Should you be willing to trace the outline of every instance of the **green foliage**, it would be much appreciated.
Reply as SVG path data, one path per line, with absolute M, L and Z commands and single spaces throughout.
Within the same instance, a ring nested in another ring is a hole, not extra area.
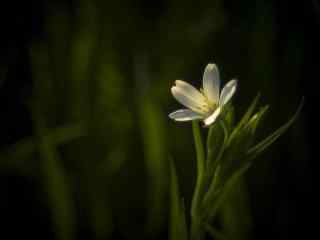
M 289 121 L 273 133 L 257 144 L 254 143 L 256 132 L 268 110 L 269 106 L 262 107 L 254 114 L 260 95 L 259 93 L 252 102 L 248 109 L 238 123 L 233 129 L 226 126 L 231 126 L 231 116 L 227 114 L 210 127 L 207 139 L 207 155 L 205 160 L 199 127 L 197 122 L 193 122 L 193 130 L 197 155 L 198 173 L 196 186 L 193 198 L 192 212 L 191 216 L 192 220 L 191 233 L 192 239 L 203 239 L 203 231 L 209 231 L 211 235 L 217 235 L 216 229 L 207 228 L 221 210 L 225 225 L 231 227 L 223 230 L 228 231 L 228 237 L 234 237 L 246 239 L 250 228 L 250 216 L 247 214 L 249 210 L 245 211 L 246 206 L 246 195 L 244 189 L 244 185 L 240 185 L 243 175 L 253 163 L 252 161 L 286 131 L 292 124 L 299 114 L 303 105 L 303 98 L 296 112 Z M 242 222 L 235 222 L 230 215 L 234 211 L 238 211 L 238 216 L 242 215 Z M 207 163 L 206 169 L 203 166 L 203 162 Z M 223 233 L 222 234 L 217 237 L 222 239 Z M 249 219 L 245 225 L 245 219 Z M 237 231 L 242 228 L 242 232 Z M 232 228 L 238 224 L 238 227 Z
M 303 107 L 304 99 L 302 99 L 300 104 L 297 110 L 290 120 L 278 129 L 263 140 L 254 146 L 247 150 L 248 157 L 249 159 L 253 159 L 259 155 L 260 154 L 275 141 L 285 132 L 287 131 L 287 130 L 292 124 L 296 119 L 301 111 L 302 107 Z

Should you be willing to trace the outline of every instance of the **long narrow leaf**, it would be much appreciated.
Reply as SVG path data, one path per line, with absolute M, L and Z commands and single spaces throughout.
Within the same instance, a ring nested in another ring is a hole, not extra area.
M 214 156 L 214 161 L 211 161 L 209 165 L 208 163 L 207 174 L 205 175 L 209 176 L 207 180 L 209 181 L 206 183 L 208 187 L 206 192 L 204 195 L 204 199 L 208 198 L 207 197 L 215 192 L 217 184 L 219 180 L 220 173 L 221 167 L 220 163 L 223 155 L 228 138 L 228 131 L 223 122 L 221 121 L 219 125 L 217 124 L 215 125 L 219 126 L 222 131 L 222 136 L 221 136 L 215 140 L 216 149 L 217 149 Z M 208 162 L 210 159 L 209 157 L 213 158 L 212 154 L 209 150 L 209 145 L 208 148 Z M 207 137 L 211 137 L 210 135 Z M 207 141 L 210 142 L 210 140 Z
M 186 223 L 185 212 L 184 205 L 181 196 L 180 198 L 180 193 L 178 184 L 178 180 L 175 167 L 173 160 L 171 160 L 170 163 L 171 182 L 170 187 L 170 199 L 171 205 L 170 210 L 170 214 L 169 239 L 174 240 L 184 240 L 188 239 L 188 235 Z
M 245 128 L 237 134 L 234 140 L 232 145 L 231 145 L 226 149 L 222 160 L 221 161 L 221 165 L 219 165 L 219 172 L 216 171 L 215 175 L 220 175 L 215 177 L 210 186 L 207 192 L 204 196 L 202 203 L 202 209 L 210 209 L 214 205 L 220 204 L 217 199 L 218 199 L 228 184 L 229 179 L 234 175 L 234 171 L 238 172 L 237 168 L 238 169 L 245 163 L 241 163 L 243 159 L 244 155 L 243 150 L 246 148 L 251 137 L 249 133 L 249 128 Z M 207 213 L 204 214 L 207 215 Z
M 232 132 L 229 139 L 229 143 L 233 140 L 235 136 L 238 132 L 249 120 L 253 113 L 253 112 L 255 109 L 259 99 L 260 99 L 260 93 L 258 93 L 252 102 L 248 109 Z
M 249 158 L 252 159 L 253 159 L 261 153 L 269 146 L 281 136 L 292 124 L 296 119 L 301 111 L 302 108 L 304 103 L 304 98 L 302 98 L 298 108 L 295 113 L 289 121 L 285 124 L 279 128 L 274 132 L 271 134 L 266 138 L 257 144 L 253 147 L 249 149 L 247 153 Z
M 150 236 L 156 235 L 161 229 L 165 221 L 164 216 L 162 213 L 165 207 L 165 197 L 167 193 L 166 191 L 168 182 L 167 181 L 166 174 L 168 166 L 167 160 L 165 157 L 166 146 L 165 141 L 166 136 L 165 133 L 165 125 L 159 107 L 153 102 L 151 98 L 147 101 L 144 99 L 140 101 L 140 117 L 142 138 L 144 146 L 145 164 L 148 174 L 149 183 L 148 208 L 147 224 L 146 228 Z
M 229 105 L 227 112 L 226 112 L 224 120 L 226 124 L 226 126 L 228 130 L 228 132 L 231 132 L 232 128 L 233 130 L 234 124 L 234 109 L 233 105 Z
M 38 138 L 39 138 L 39 147 L 40 155 L 42 159 L 42 171 L 44 180 L 45 188 L 47 191 L 49 203 L 52 213 L 52 219 L 55 226 L 56 234 L 57 239 L 64 240 L 70 240 L 74 239 L 74 231 L 75 233 L 74 224 L 74 208 L 69 188 L 67 177 L 59 161 L 59 157 L 54 145 L 52 144 L 51 140 L 48 136 L 41 117 L 38 115 L 35 119 L 35 126 Z
M 228 192 L 230 191 L 241 176 L 248 170 L 251 165 L 251 162 L 247 163 L 246 163 L 240 168 L 232 174 L 232 175 L 227 181 L 224 185 L 221 191 L 219 191 L 219 193 L 215 195 L 215 200 L 211 199 L 209 199 L 213 201 L 210 201 L 213 205 L 210 212 L 209 213 L 209 219 L 213 219 L 216 215 L 221 205 L 224 201 L 226 197 Z M 209 203 L 208 201 L 207 204 Z
M 37 149 L 37 143 L 35 137 L 28 137 L 18 142 L 6 149 L 0 151 L 0 159 L 2 159 L 0 164 L 8 167 L 19 168 L 27 167 L 25 161 L 26 160 L 31 157 L 36 153 Z M 67 143 L 75 139 L 85 136 L 86 133 L 82 124 L 72 124 L 74 125 L 65 126 L 50 130 L 47 130 L 45 138 L 49 138 L 53 145 L 62 145 Z
M 213 124 L 209 129 L 208 135 L 207 138 L 207 159 L 206 164 L 207 162 L 207 168 L 211 168 L 210 167 L 214 162 L 216 162 L 218 156 L 221 148 L 222 148 L 224 141 L 225 137 L 224 130 L 220 124 Z
M 259 112 L 254 115 L 249 121 L 247 125 L 251 130 L 252 134 L 253 135 L 254 135 L 259 124 L 264 116 L 265 116 L 269 109 L 269 106 L 267 105 L 263 107 L 259 110 Z

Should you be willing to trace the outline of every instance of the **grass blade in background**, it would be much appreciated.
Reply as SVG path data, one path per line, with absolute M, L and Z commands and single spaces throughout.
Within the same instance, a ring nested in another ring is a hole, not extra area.
M 160 111 L 159 107 L 154 103 L 150 97 L 146 100 L 145 96 L 140 102 L 140 109 L 141 129 L 144 147 L 145 160 L 147 171 L 148 182 L 150 183 L 148 186 L 148 193 L 149 211 L 147 214 L 147 229 L 149 235 L 156 235 L 163 227 L 165 219 L 165 199 L 167 195 L 167 188 L 168 184 L 167 175 L 168 163 L 164 156 L 166 156 L 165 131 L 166 133 L 163 115 Z
M 36 163 L 32 161 L 28 161 L 32 157 L 38 152 L 38 143 L 36 137 L 29 137 L 19 141 L 12 146 L 6 149 L 0 151 L 0 159 L 2 159 L 0 162 L 1 166 L 6 167 L 5 168 L 21 170 L 23 171 L 29 168 L 33 168 Z M 48 129 L 46 132 L 47 135 L 43 137 L 50 139 L 52 145 L 57 146 L 67 144 L 72 141 L 78 138 L 85 136 L 86 132 L 81 124 L 76 124 L 60 127 L 55 128 L 57 129 Z
M 56 235 L 56 239 L 63 240 L 70 240 L 74 239 L 75 229 L 74 208 L 70 190 L 69 188 L 68 179 L 61 164 L 56 147 L 52 144 L 51 140 L 48 136 L 46 130 L 42 121 L 41 116 L 37 115 L 35 118 L 35 127 L 39 143 L 39 147 L 42 170 L 42 176 L 44 180 L 44 187 L 48 195 L 49 206 L 51 207 L 52 219 Z
M 175 167 L 174 162 L 171 158 L 170 161 L 170 181 L 171 179 L 170 186 L 170 214 L 169 235 L 169 239 L 172 240 L 187 240 L 188 238 L 188 234 L 186 222 L 185 210 L 183 200 L 180 195 L 178 180 Z

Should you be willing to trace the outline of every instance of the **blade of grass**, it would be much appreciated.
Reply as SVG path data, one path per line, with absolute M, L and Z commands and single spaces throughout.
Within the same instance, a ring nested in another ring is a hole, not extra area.
M 256 157 L 261 153 L 269 146 L 279 138 L 292 124 L 296 119 L 301 111 L 302 108 L 304 103 L 304 99 L 303 97 L 295 113 L 289 120 L 289 121 L 275 131 L 263 140 L 257 144 L 253 147 L 252 147 L 248 150 L 247 154 L 250 159 L 254 159 Z
M 171 178 L 170 176 L 171 181 L 170 188 L 170 201 L 171 205 L 170 210 L 170 216 L 169 235 L 169 239 L 174 240 L 184 240 L 188 239 L 188 235 L 186 223 L 185 211 L 183 202 L 180 196 L 180 193 L 178 184 L 178 180 L 174 163 L 172 159 L 171 158 L 170 165 L 170 172 Z
M 22 140 L 11 146 L 7 149 L 1 151 L 0 155 L 0 159 L 4 159 L 2 160 L 1 165 L 8 165 L 8 167 L 12 166 L 16 167 L 20 167 L 24 163 L 23 161 L 27 159 L 37 152 L 37 139 L 34 137 L 29 137 Z M 50 130 L 47 130 L 44 137 L 49 139 L 53 145 L 62 145 L 81 137 L 86 135 L 84 128 L 81 124 L 74 124 L 65 126 Z M 2 161 L 6 160 L 5 162 Z
M 148 200 L 149 209 L 147 219 L 147 225 L 146 227 L 148 235 L 152 236 L 152 237 L 161 231 L 162 227 L 165 222 L 164 216 L 162 213 L 164 208 L 166 208 L 165 203 L 165 198 L 167 194 L 167 184 L 168 186 L 167 175 L 168 163 L 165 157 L 166 147 L 166 132 L 164 120 L 162 117 L 161 111 L 158 105 L 150 97 L 147 102 L 146 97 L 140 100 L 140 115 L 141 131 L 144 148 L 145 165 L 147 169 L 149 182 L 148 189 L 149 189 Z
M 259 124 L 264 116 L 265 116 L 269 109 L 269 106 L 267 105 L 263 107 L 259 110 L 259 112 L 254 115 L 249 121 L 247 125 L 247 126 L 251 128 L 251 132 L 253 136 L 254 135 Z
M 217 189 L 215 189 L 219 179 L 220 169 L 221 171 L 220 164 L 221 160 L 225 149 L 228 138 L 228 131 L 223 121 L 221 121 L 217 124 L 215 125 L 220 126 L 223 133 L 223 139 L 219 140 L 221 145 L 218 150 L 216 154 L 216 157 L 212 164 L 208 165 L 207 176 L 209 176 L 208 178 L 208 182 L 205 183 L 208 187 L 206 193 L 204 193 L 204 196 L 202 201 L 208 197 L 206 196 L 213 194 L 213 192 Z M 216 142 L 215 144 L 217 145 L 220 143 Z M 209 145 L 208 148 L 209 150 Z M 208 157 L 209 159 L 209 154 Z
M 227 194 L 232 188 L 240 177 L 248 170 L 251 165 L 251 162 L 246 162 L 243 166 L 233 173 L 231 176 L 224 185 L 221 191 L 220 191 L 216 194 L 215 195 L 216 198 L 213 202 L 213 198 L 209 199 L 207 199 L 206 206 L 209 206 L 209 202 L 215 203 L 214 204 L 209 213 L 209 219 L 214 219 L 221 205 L 224 201 L 227 195 Z
M 252 102 L 248 109 L 239 122 L 230 135 L 228 142 L 229 144 L 232 141 L 237 134 L 240 129 L 248 122 L 255 109 L 259 99 L 260 99 L 260 93 L 258 93 Z
M 229 105 L 229 107 L 225 116 L 225 119 L 224 119 L 228 132 L 231 132 L 231 128 L 232 130 L 234 126 L 234 107 L 231 105 Z
M 40 115 L 35 118 L 35 127 L 38 139 L 38 143 L 40 154 L 42 161 L 42 168 L 45 188 L 47 191 L 49 203 L 52 211 L 52 218 L 56 231 L 56 238 L 60 240 L 70 240 L 74 239 L 74 208 L 69 188 L 68 181 L 67 177 L 60 163 L 59 155 L 47 134 L 43 123 L 42 123 Z
M 207 168 L 211 168 L 209 167 L 216 162 L 219 155 L 220 150 L 222 147 L 226 137 L 225 130 L 221 125 L 222 124 L 212 124 L 214 125 L 210 126 L 207 138 L 207 158 L 206 162 L 207 164 Z

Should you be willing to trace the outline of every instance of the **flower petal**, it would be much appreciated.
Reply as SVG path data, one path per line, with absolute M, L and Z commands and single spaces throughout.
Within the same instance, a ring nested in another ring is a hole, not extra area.
M 179 110 L 178 110 L 169 114 L 169 118 L 170 118 L 176 121 L 189 121 L 197 119 L 202 119 L 203 117 L 203 115 L 201 115 L 188 109 L 181 109 Z
M 221 113 L 221 109 L 219 106 L 211 115 L 204 120 L 205 127 L 206 126 L 208 126 L 215 122 L 217 118 L 220 114 Z
M 177 87 L 181 89 L 185 94 L 195 99 L 199 102 L 201 102 L 205 103 L 206 101 L 206 99 L 204 95 L 198 90 L 194 87 L 188 83 L 184 81 L 180 80 L 176 80 L 175 82 L 176 86 Z
M 204 92 L 207 97 L 213 104 L 217 104 L 219 102 L 220 86 L 220 80 L 219 71 L 216 65 L 214 64 L 208 64 L 205 69 L 203 77 L 203 88 Z
M 173 95 L 177 100 L 179 102 L 186 107 L 197 113 L 202 114 L 206 114 L 209 110 L 209 109 L 206 102 L 205 102 L 201 100 L 203 99 L 194 97 L 194 96 L 184 88 L 178 87 L 179 86 L 175 86 L 171 88 L 171 91 Z
M 221 93 L 220 99 L 219 101 L 219 105 L 222 106 L 226 104 L 231 98 L 234 94 L 236 90 L 237 86 L 237 80 L 231 80 L 225 85 Z

